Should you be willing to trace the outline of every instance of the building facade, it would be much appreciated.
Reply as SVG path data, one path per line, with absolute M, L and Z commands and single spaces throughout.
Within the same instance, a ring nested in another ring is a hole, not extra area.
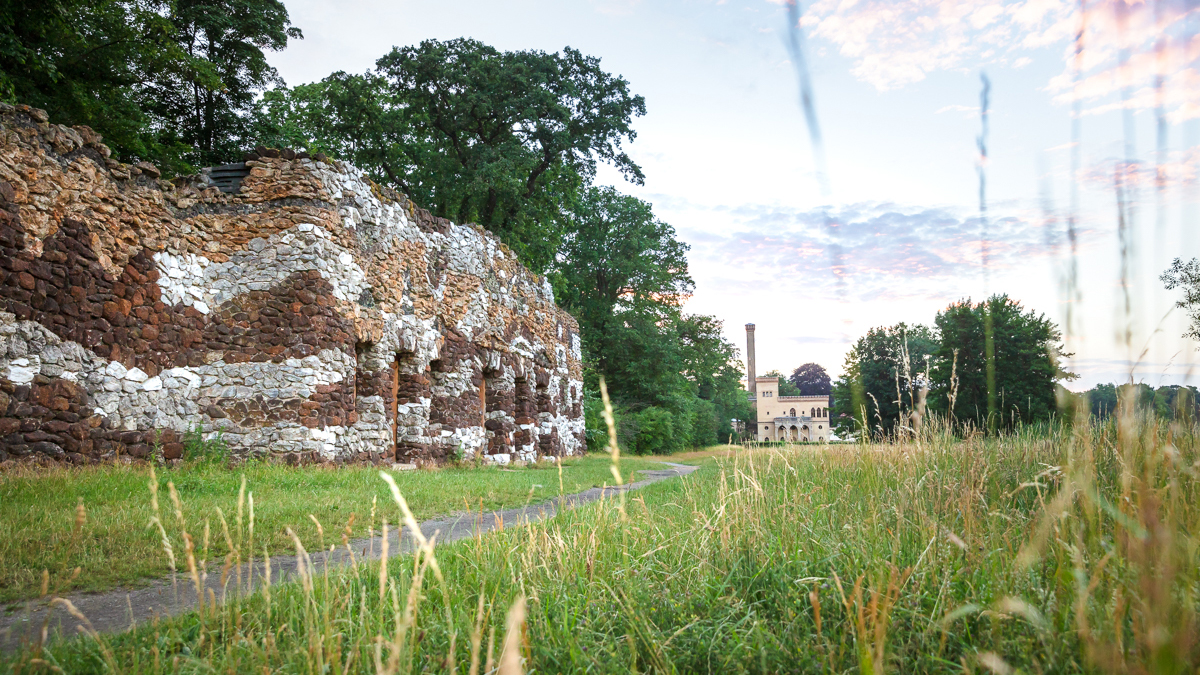
M 754 404 L 757 414 L 756 431 L 758 440 L 810 442 L 825 442 L 829 440 L 830 429 L 829 420 L 830 396 L 779 396 L 779 377 L 756 377 L 757 396 Z
M 779 396 L 779 377 L 757 377 L 755 357 L 755 323 L 745 325 L 747 336 L 747 374 L 746 387 L 749 399 L 756 412 L 754 435 L 757 440 L 766 441 L 824 442 L 830 439 L 829 409 L 830 405 L 830 396 Z

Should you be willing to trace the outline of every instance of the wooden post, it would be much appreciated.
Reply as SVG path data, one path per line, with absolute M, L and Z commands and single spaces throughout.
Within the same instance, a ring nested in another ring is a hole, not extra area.
M 392 372 L 392 398 L 391 409 L 393 421 L 393 437 L 392 458 L 395 459 L 397 455 L 398 435 L 399 426 L 398 415 L 399 368 L 399 356 L 395 356 L 391 366 Z

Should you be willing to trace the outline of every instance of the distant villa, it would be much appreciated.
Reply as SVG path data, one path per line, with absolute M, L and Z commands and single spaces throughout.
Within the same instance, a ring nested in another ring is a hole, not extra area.
M 755 377 L 755 324 L 747 324 L 747 378 L 749 395 L 756 408 L 755 435 L 759 441 L 828 441 L 830 432 L 829 419 L 830 396 L 826 395 L 806 396 L 779 396 L 779 377 Z

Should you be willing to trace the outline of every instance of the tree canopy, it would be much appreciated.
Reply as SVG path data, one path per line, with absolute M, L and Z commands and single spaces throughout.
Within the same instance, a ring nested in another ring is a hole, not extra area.
M 1009 427 L 1018 421 L 1029 422 L 1047 419 L 1057 410 L 1055 383 L 1074 378 L 1060 368 L 1061 336 L 1057 327 L 1043 315 L 1023 310 L 1019 303 L 1002 294 L 992 296 L 983 302 L 972 304 L 969 299 L 954 303 L 938 314 L 935 320 L 939 337 L 933 373 L 934 401 L 938 409 L 950 411 L 957 420 L 971 420 L 979 427 L 999 425 Z M 994 342 L 995 378 L 990 411 L 987 375 L 986 333 L 989 318 Z
M 644 174 L 623 148 L 636 137 L 631 120 L 646 113 L 644 98 L 632 94 L 626 81 L 601 69 L 599 60 L 568 47 L 557 53 L 530 51 L 504 52 L 467 38 L 448 41 L 426 40 L 418 46 L 397 47 L 377 61 L 375 70 L 359 76 L 338 72 L 317 83 L 269 92 L 264 98 L 258 133 L 263 140 L 323 152 L 351 161 L 369 172 L 374 180 L 395 187 L 437 215 L 459 222 L 474 222 L 498 234 L 533 270 L 548 269 L 569 226 L 569 214 L 603 161 L 640 185 Z
M 109 3 L 98 0 L 0 0 L 0 99 L 44 108 L 57 123 L 89 126 L 105 137 L 106 142 L 123 161 L 150 160 L 169 172 L 187 172 L 204 163 L 233 161 L 247 141 L 245 134 L 256 93 L 279 79 L 266 62 L 263 50 L 278 50 L 300 35 L 280 0 L 130 0 Z
M 796 368 L 788 378 L 788 382 L 798 391 L 797 395 L 808 396 L 827 395 L 831 393 L 831 380 L 826 370 L 817 363 L 806 363 Z
M 551 273 L 557 301 L 579 319 L 586 362 L 589 366 L 586 385 L 594 389 L 600 377 L 605 378 L 610 395 L 624 407 L 626 423 L 637 427 L 644 421 L 645 429 L 629 433 L 623 442 L 652 452 L 659 448 L 677 449 L 690 444 L 711 444 L 733 432 L 729 420 L 749 418 L 745 392 L 740 386 L 741 368 L 735 347 L 723 338 L 721 323 L 713 317 L 683 314 L 680 307 L 694 287 L 686 260 L 687 245 L 676 239 L 673 227 L 655 218 L 649 204 L 610 188 L 589 188 L 573 211 L 570 228 Z M 671 439 L 650 441 L 646 433 L 663 434 L 669 418 Z
M 913 408 L 921 387 L 926 385 L 927 360 L 937 349 L 938 341 L 935 332 L 927 326 L 916 324 L 911 326 L 902 322 L 893 326 L 873 328 L 857 341 L 845 357 L 842 376 L 832 388 L 834 400 L 831 423 L 841 433 L 847 433 L 864 425 L 870 430 L 890 432 L 900 423 L 905 412 Z
M 938 412 L 961 424 L 965 423 L 977 429 L 1010 428 L 1016 424 L 1049 420 L 1056 412 L 1059 383 L 1077 377 L 1064 371 L 1060 364 L 1061 349 L 1059 329 L 1043 315 L 1024 310 L 1018 302 L 1000 293 L 978 304 L 964 299 L 937 313 L 933 327 L 906 324 L 870 329 L 847 354 L 842 377 L 834 384 L 834 424 L 842 434 L 865 427 L 872 433 L 890 433 L 909 424 L 912 411 L 920 408 L 924 390 L 927 412 Z M 989 330 L 994 361 L 991 391 L 988 382 Z

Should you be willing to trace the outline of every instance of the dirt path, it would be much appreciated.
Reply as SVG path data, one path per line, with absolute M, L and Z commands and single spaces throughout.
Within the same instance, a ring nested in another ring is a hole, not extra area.
M 119 632 L 156 617 L 169 617 L 189 611 L 196 605 L 195 585 L 187 575 L 180 573 L 174 582 L 169 577 L 136 589 L 117 589 L 106 592 L 64 596 L 90 621 L 96 631 L 103 633 Z M 613 494 L 618 488 L 593 488 L 586 491 L 556 498 L 544 503 L 487 514 L 466 514 L 421 522 L 421 531 L 427 537 L 437 536 L 438 543 L 454 542 L 493 530 L 500 526 L 541 520 L 553 516 L 563 504 L 571 507 L 588 503 Z M 29 601 L 24 610 L 0 617 L 0 650 L 7 652 L 37 641 L 49 611 L 49 634 L 77 636 L 82 623 L 60 606 L 51 608 L 43 601 Z M 639 471 L 643 478 L 620 489 L 633 490 L 661 481 L 690 474 L 699 467 L 665 462 L 669 469 Z M 237 573 L 223 586 L 221 579 L 221 564 L 210 564 L 204 592 L 220 600 L 237 593 Z M 297 570 L 297 557 L 281 555 L 270 560 L 272 585 L 288 580 Z M 350 556 L 344 546 L 333 552 L 313 552 L 309 556 L 317 569 L 350 564 Z M 413 536 L 406 531 L 389 533 L 389 555 L 410 554 L 414 548 Z M 265 564 L 256 563 L 252 571 L 248 564 L 241 567 L 242 592 L 253 591 L 265 577 Z M 352 540 L 351 547 L 357 559 L 379 557 L 382 538 Z

